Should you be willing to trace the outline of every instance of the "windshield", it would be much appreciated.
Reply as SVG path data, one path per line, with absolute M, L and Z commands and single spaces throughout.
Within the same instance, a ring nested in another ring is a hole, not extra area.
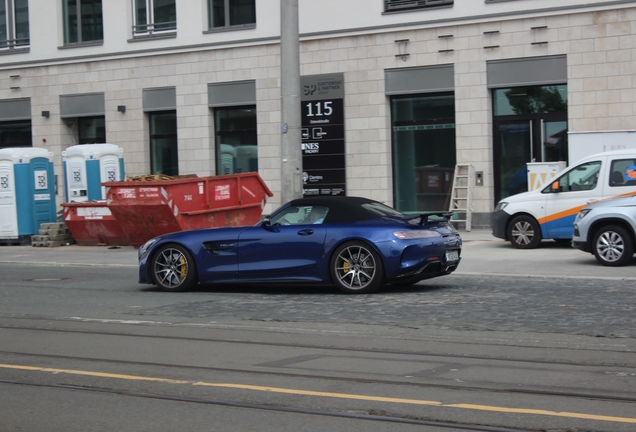
M 558 192 L 568 192 L 575 191 L 592 190 L 596 188 L 598 181 L 599 172 L 601 167 L 601 161 L 595 161 L 582 164 L 569 171 L 554 181 L 549 183 L 547 187 L 543 189 L 542 193 L 548 193 L 552 191 L 558 190 Z

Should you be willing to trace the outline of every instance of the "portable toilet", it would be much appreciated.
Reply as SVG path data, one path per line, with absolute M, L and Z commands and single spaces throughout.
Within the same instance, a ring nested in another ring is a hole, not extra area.
M 226 144 L 220 144 L 221 156 L 221 172 L 217 172 L 217 175 L 223 175 L 234 174 L 236 170 L 235 165 L 236 152 L 234 146 Z
M 66 188 L 66 202 L 73 202 L 98 201 L 105 198 L 105 188 L 100 185 L 104 182 L 124 181 L 123 149 L 113 144 L 103 144 L 87 144 L 71 146 L 62 153 Z
M 0 240 L 16 240 L 23 244 L 30 244 L 30 236 L 38 234 L 42 223 L 57 222 L 56 210 L 53 159 L 53 153 L 43 148 L 27 147 L 0 149 Z

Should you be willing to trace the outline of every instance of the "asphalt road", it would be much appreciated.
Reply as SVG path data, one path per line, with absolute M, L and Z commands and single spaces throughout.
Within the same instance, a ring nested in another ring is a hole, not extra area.
M 322 430 L 427 430 L 484 430 L 633 431 L 635 426 L 636 340 L 634 265 L 614 270 L 598 266 L 592 256 L 548 241 L 535 251 L 518 251 L 480 231 L 466 234 L 462 263 L 458 273 L 397 290 L 388 288 L 374 295 L 346 296 L 329 287 L 251 286 L 227 287 L 203 286 L 189 293 L 164 293 L 136 282 L 135 251 L 131 248 L 60 248 L 0 247 L 0 430 L 58 431 L 89 430 L 217 431 Z

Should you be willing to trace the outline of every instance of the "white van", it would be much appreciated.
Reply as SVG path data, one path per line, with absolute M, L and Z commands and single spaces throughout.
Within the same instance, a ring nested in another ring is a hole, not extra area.
M 570 242 L 573 236 L 573 222 L 580 209 L 590 203 L 597 200 L 622 196 L 636 195 L 636 149 L 628 149 L 600 153 L 589 156 L 568 167 L 539 189 L 511 196 L 501 200 L 492 215 L 493 236 L 510 241 L 513 246 L 522 249 L 529 249 L 537 247 L 542 239 L 553 239 L 557 241 Z

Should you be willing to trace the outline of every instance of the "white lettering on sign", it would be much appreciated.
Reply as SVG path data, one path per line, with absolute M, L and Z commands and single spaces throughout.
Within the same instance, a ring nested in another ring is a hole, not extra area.
M 117 191 L 117 196 L 120 198 L 128 199 L 132 198 L 136 198 L 136 189 L 132 188 L 122 188 Z
M 34 200 L 37 201 L 41 201 L 50 200 L 51 198 L 50 194 L 35 194 L 34 196 Z
M 155 197 L 159 197 L 159 188 L 157 187 L 143 187 L 139 188 L 139 193 L 140 197 L 144 197 L 148 198 Z
M 303 143 L 301 144 L 301 148 L 304 153 L 304 154 L 319 153 L 320 149 L 320 144 L 316 142 L 313 142 L 309 143 Z
M 215 187 L 215 200 L 227 200 L 231 198 L 230 189 L 230 185 L 218 185 L 216 186 Z

